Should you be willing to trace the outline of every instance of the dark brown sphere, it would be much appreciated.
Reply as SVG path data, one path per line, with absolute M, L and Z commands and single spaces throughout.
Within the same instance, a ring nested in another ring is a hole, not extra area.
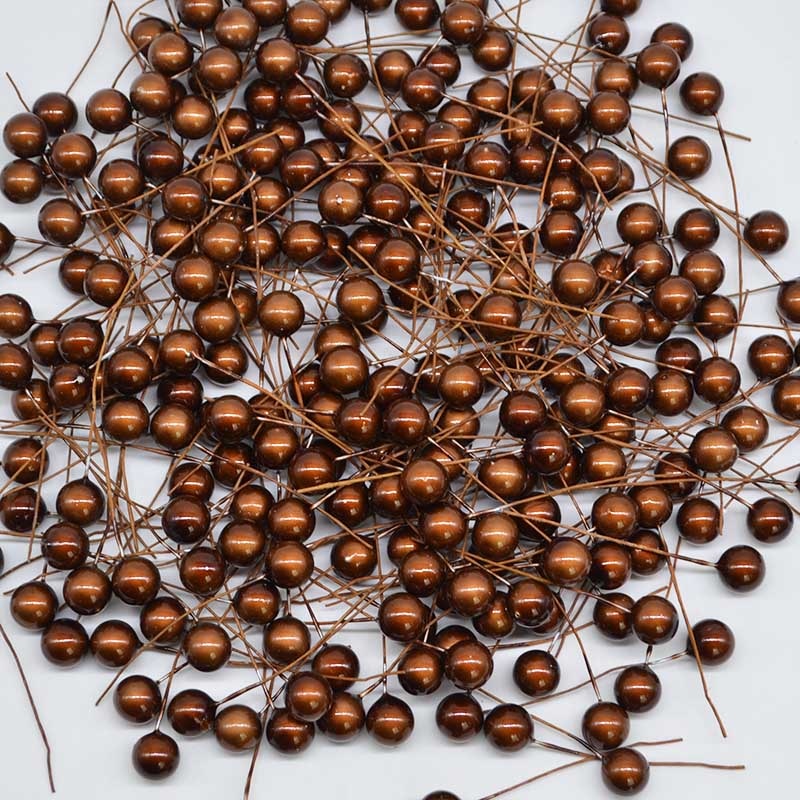
M 595 625 L 602 634 L 611 639 L 620 640 L 627 638 L 632 629 L 632 616 L 631 612 L 634 605 L 632 598 L 622 592 L 612 592 L 599 597 L 595 605 L 593 613 L 593 621 Z
M 515 662 L 513 670 L 513 678 L 516 685 L 523 693 L 531 697 L 538 697 L 545 696 L 556 690 L 560 682 L 561 672 L 558 662 L 549 652 L 542 650 L 529 650 L 518 657 Z
M 70 572 L 65 580 L 63 588 L 64 600 L 71 609 L 80 615 L 93 615 L 101 612 L 109 602 L 112 592 L 111 583 L 107 575 L 94 565 L 84 565 Z
M 134 746 L 132 754 L 133 763 L 136 770 L 142 777 L 153 780 L 159 780 L 167 778 L 177 770 L 180 759 L 180 755 L 177 743 L 169 736 L 157 730 L 140 738 Z
M 788 503 L 781 499 L 770 497 L 763 497 L 753 503 L 748 510 L 747 519 L 747 526 L 749 531 L 757 540 L 767 543 L 774 543 L 786 538 L 793 528 L 794 520 L 794 514 Z
M 114 697 L 114 704 L 117 711 L 126 721 L 136 724 L 143 724 L 151 721 L 159 712 L 162 702 L 162 696 L 158 684 L 149 677 L 142 675 L 132 675 L 124 678 L 115 686 Z
M 88 651 L 89 647 L 89 637 L 84 627 L 77 621 L 66 619 L 56 619 L 43 630 L 41 637 L 41 649 L 46 659 L 52 664 L 62 667 L 72 667 L 81 661 Z
M 276 618 L 279 611 L 280 597 L 277 587 L 267 580 L 260 580 L 240 586 L 233 599 L 233 605 L 237 615 L 246 623 L 254 625 L 266 625 Z
M 649 781 L 650 766 L 647 760 L 636 750 L 629 748 L 620 748 L 603 755 L 601 772 L 605 786 L 613 792 L 620 795 L 630 795 L 635 794 L 643 790 Z
M 719 111 L 724 101 L 725 95 L 724 89 L 720 81 L 712 74 L 705 72 L 699 72 L 690 75 L 683 81 L 680 91 L 681 98 L 686 108 L 693 113 L 704 116 L 713 116 Z
M 156 597 L 161 585 L 161 576 L 158 569 L 151 559 L 139 556 L 126 556 L 118 561 L 112 574 L 111 582 L 113 593 L 124 602 L 130 605 L 144 605 Z
M 694 624 L 692 628 L 692 637 L 697 648 L 696 655 L 704 666 L 714 666 L 727 662 L 732 655 L 735 647 L 735 637 L 731 629 L 723 622 L 712 619 L 706 619 Z M 691 639 L 687 639 L 687 652 L 691 655 L 696 654 Z
M 12 595 L 10 607 L 13 618 L 21 626 L 30 629 L 43 629 L 52 623 L 55 618 L 58 608 L 58 601 L 54 591 L 49 585 L 42 581 L 32 581 L 21 585 L 15 589 Z
M 264 648 L 268 657 L 279 664 L 289 664 L 302 658 L 309 651 L 311 644 L 310 635 L 307 625 L 297 618 L 289 616 L 274 619 L 264 631 Z
M 119 620 L 109 620 L 102 623 L 95 629 L 90 638 L 90 648 L 97 661 L 104 666 L 117 669 L 128 664 L 137 652 L 140 643 L 133 628 L 126 622 Z
M 337 742 L 349 741 L 360 733 L 366 723 L 366 715 L 360 697 L 341 691 L 335 691 L 331 703 L 327 711 L 317 722 L 318 728 L 331 740 Z
M 511 704 L 497 705 L 486 716 L 484 722 L 484 732 L 488 741 L 498 749 L 508 752 L 515 752 L 521 750 L 533 740 L 533 722 L 528 712 L 521 706 Z
M 661 697 L 661 683 L 655 672 L 649 667 L 645 665 L 639 666 L 630 666 L 621 671 L 614 682 L 614 692 L 616 700 L 620 707 L 629 713 L 643 713 L 650 710 L 657 705 Z
M 253 750 L 259 742 L 262 732 L 262 724 L 260 716 L 248 706 L 240 704 L 232 704 L 217 711 L 214 721 L 214 733 L 217 740 L 225 749 L 236 752 Z
M 636 68 L 638 76 L 642 83 L 658 89 L 664 89 L 674 83 L 680 72 L 681 61 L 679 55 L 671 46 L 661 43 L 652 43 L 641 50 L 636 61 Z
M 621 746 L 627 738 L 630 728 L 630 723 L 626 710 L 616 703 L 604 702 L 598 702 L 590 707 L 583 715 L 582 724 L 583 737 L 592 748 L 601 751 L 613 750 Z
M 453 741 L 466 741 L 472 738 L 481 731 L 483 724 L 483 711 L 480 705 L 470 694 L 462 693 L 454 693 L 445 697 L 438 705 L 436 711 L 436 723 L 439 730 L 444 736 Z
M 667 599 L 657 595 L 648 595 L 639 599 L 632 609 L 632 622 L 634 631 L 639 639 L 649 645 L 655 645 L 667 642 L 672 639 L 677 631 L 679 620 L 678 612 L 672 603 Z
M 746 545 L 739 545 L 728 548 L 720 557 L 716 565 L 721 579 L 727 586 L 737 592 L 746 592 L 751 591 L 758 587 L 764 580 L 766 569 L 763 557 L 757 550 Z
M 179 734 L 190 737 L 198 736 L 210 730 L 213 726 L 216 712 L 216 703 L 206 693 L 196 689 L 188 689 L 179 692 L 173 696 L 167 708 L 167 716 L 174 730 Z
M 401 699 L 390 694 L 385 694 L 376 700 L 367 712 L 366 727 L 369 734 L 381 744 L 388 746 L 396 746 L 407 740 L 413 731 L 414 725 L 414 716 L 410 707 Z
M 184 637 L 182 646 L 188 662 L 192 667 L 202 672 L 210 672 L 218 670 L 226 664 L 230 657 L 232 648 L 229 636 L 221 626 L 212 622 L 201 621 L 189 628 Z

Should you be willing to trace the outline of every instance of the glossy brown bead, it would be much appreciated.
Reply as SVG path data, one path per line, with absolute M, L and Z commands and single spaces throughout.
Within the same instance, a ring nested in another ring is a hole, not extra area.
M 589 577 L 593 584 L 603 590 L 615 590 L 624 585 L 630 576 L 632 567 L 628 549 L 613 542 L 597 542 L 591 549 L 591 565 Z
M 633 623 L 632 612 L 634 601 L 626 594 L 619 592 L 612 592 L 599 597 L 595 604 L 593 612 L 593 621 L 598 630 L 607 637 L 614 640 L 621 640 L 627 638 L 631 632 Z
M 33 158 L 43 155 L 47 144 L 48 132 L 45 123 L 38 114 L 27 112 L 22 112 L 11 116 L 5 124 L 3 131 L 3 139 L 6 146 L 17 158 Z
M 152 780 L 160 780 L 169 777 L 177 770 L 180 759 L 179 749 L 175 741 L 169 736 L 157 730 L 142 737 L 135 743 L 132 754 L 133 766 L 142 777 Z
M 638 599 L 631 612 L 633 629 L 638 638 L 646 644 L 655 645 L 664 643 L 672 639 L 677 631 L 679 619 L 677 610 L 669 600 L 657 595 L 648 595 Z
M 42 581 L 31 581 L 18 586 L 14 591 L 11 597 L 10 610 L 15 621 L 21 626 L 32 630 L 45 628 L 53 622 L 57 613 L 59 604 L 54 591 L 48 584 Z
M 598 702 L 587 709 L 583 716 L 582 723 L 582 729 L 583 737 L 592 748 L 601 751 L 613 750 L 622 745 L 628 735 L 630 728 L 629 718 L 626 710 L 616 703 L 606 702 Z
M 639 79 L 646 85 L 659 89 L 664 89 L 674 83 L 680 72 L 681 61 L 679 55 L 671 46 L 661 43 L 651 43 L 639 52 L 636 62 L 636 68 Z
M 687 639 L 687 652 L 691 655 L 697 657 L 704 666 L 714 666 L 724 663 L 730 659 L 735 648 L 735 637 L 729 626 L 719 620 L 705 619 L 693 625 L 692 629 L 693 647 L 691 639 Z
M 58 136 L 69 131 L 76 125 L 78 117 L 77 109 L 73 101 L 65 94 L 58 92 L 49 92 L 42 95 L 34 102 L 33 111 L 44 123 L 50 136 Z
M 381 744 L 388 746 L 397 746 L 409 738 L 414 728 L 414 716 L 410 707 L 401 699 L 390 694 L 384 694 L 369 708 L 366 718 L 366 727 L 369 734 Z
M 459 742 L 471 739 L 481 731 L 483 724 L 483 711 L 480 705 L 471 695 L 464 693 L 453 693 L 442 699 L 436 710 L 436 723 L 440 732 L 450 740 Z
M 79 622 L 68 619 L 56 619 L 43 630 L 41 637 L 41 649 L 46 659 L 52 664 L 62 667 L 72 667 L 81 661 L 88 651 L 89 647 L 89 638 L 87 632 Z
M 765 210 L 756 213 L 748 219 L 743 232 L 745 240 L 756 252 L 769 255 L 779 252 L 786 246 L 789 238 L 789 227 L 785 219 L 775 211 Z
M 728 548 L 721 556 L 716 565 L 721 580 L 730 588 L 737 592 L 746 592 L 751 591 L 758 587 L 764 580 L 766 568 L 763 557 L 756 549 L 746 545 L 739 545 Z
M 643 713 L 649 711 L 657 705 L 662 695 L 661 683 L 656 673 L 649 667 L 645 665 L 627 667 L 618 674 L 614 684 L 614 690 L 615 698 L 620 707 L 629 713 Z
M 95 629 L 90 638 L 90 649 L 96 660 L 104 666 L 117 669 L 128 664 L 136 653 L 140 644 L 138 639 L 132 627 L 126 622 L 119 620 L 109 620 L 102 623 Z
M 365 725 L 366 716 L 361 699 L 357 696 L 342 691 L 338 691 L 333 694 L 331 703 L 327 711 L 317 722 L 318 727 L 331 741 L 342 742 L 348 741 L 358 735 Z
M 725 95 L 724 89 L 720 81 L 712 74 L 704 72 L 690 74 L 683 82 L 680 91 L 681 99 L 685 107 L 693 113 L 704 116 L 713 116 L 719 111 L 724 101 Z
M 311 646 L 309 628 L 300 620 L 292 616 L 278 617 L 268 625 L 264 632 L 264 648 L 268 657 L 279 664 L 289 664 L 305 656 Z
M 86 565 L 77 568 L 70 573 L 65 580 L 63 588 L 64 600 L 71 609 L 80 615 L 93 615 L 101 612 L 108 603 L 111 597 L 111 582 L 105 573 L 95 566 Z
M 80 210 L 72 201 L 64 199 L 53 199 L 43 205 L 39 213 L 38 222 L 39 231 L 44 239 L 53 245 L 69 246 L 76 242 L 83 234 L 85 227 L 85 219 Z
M 508 752 L 515 752 L 521 750 L 533 740 L 533 722 L 528 712 L 521 706 L 509 704 L 495 706 L 486 716 L 484 722 L 484 733 L 488 741 L 498 749 Z
M 142 675 L 132 675 L 124 678 L 115 686 L 114 697 L 114 705 L 117 711 L 126 721 L 136 724 L 143 724 L 152 720 L 161 708 L 162 696 L 157 683 L 149 677 Z
M 747 519 L 747 527 L 751 534 L 759 541 L 769 543 L 781 541 L 791 532 L 794 522 L 794 515 L 789 505 L 782 499 L 770 497 L 762 497 L 754 502 L 748 510 Z
M 526 695 L 530 697 L 543 697 L 555 691 L 560 683 L 561 673 L 560 667 L 557 661 L 549 652 L 542 650 L 528 650 L 516 659 L 513 669 L 513 680 L 517 687 Z
M 617 794 L 624 795 L 630 795 L 635 794 L 643 790 L 649 781 L 650 767 L 646 759 L 637 750 L 622 747 L 603 755 L 601 771 L 604 783 L 608 789 Z
M 187 689 L 175 694 L 167 708 L 167 716 L 174 730 L 183 736 L 192 737 L 201 735 L 209 731 L 214 725 L 216 713 L 216 703 L 206 693 L 196 689 Z
M 187 630 L 183 640 L 182 646 L 188 663 L 195 669 L 202 672 L 212 672 L 224 667 L 231 655 L 231 644 L 229 636 L 221 626 L 215 623 L 200 621 Z
M 111 583 L 113 593 L 124 602 L 130 605 L 144 605 L 156 597 L 161 585 L 161 574 L 152 560 L 141 556 L 126 556 L 118 561 L 112 574 Z

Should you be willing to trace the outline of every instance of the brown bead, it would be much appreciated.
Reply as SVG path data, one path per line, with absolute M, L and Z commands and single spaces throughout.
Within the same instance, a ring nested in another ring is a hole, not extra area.
M 769 433 L 769 424 L 765 415 L 758 409 L 748 406 L 740 406 L 731 410 L 723 417 L 722 424 L 732 435 L 741 453 L 748 453 L 760 447 L 766 440 Z
M 445 673 L 448 679 L 458 688 L 464 690 L 473 690 L 483 685 L 492 674 L 494 665 L 491 653 L 486 646 L 476 641 L 464 641 L 449 648 L 445 657 Z
M 763 582 L 766 569 L 763 557 L 757 550 L 746 545 L 741 545 L 728 548 L 719 559 L 716 565 L 719 574 L 723 582 L 730 588 L 737 592 L 748 592 L 756 588 Z
M 17 158 L 33 158 L 43 155 L 47 144 L 48 130 L 42 118 L 35 113 L 21 112 L 11 117 L 6 123 L 3 130 L 3 139 L 6 146 Z
M 670 170 L 681 179 L 689 181 L 694 180 L 706 174 L 711 167 L 712 157 L 711 150 L 705 141 L 695 136 L 686 136 L 675 140 L 671 145 L 668 153 L 667 162 Z
M 467 567 L 458 570 L 451 579 L 447 587 L 448 599 L 454 611 L 464 616 L 474 617 L 486 610 L 494 598 L 496 591 L 494 583 L 490 575 L 483 570 L 475 567 Z
M 546 621 L 556 603 L 553 595 L 544 583 L 531 579 L 522 579 L 512 584 L 508 591 L 508 608 L 518 625 L 527 628 L 535 628 Z
M 141 675 L 132 675 L 124 678 L 115 686 L 114 697 L 114 704 L 117 711 L 126 721 L 137 724 L 142 724 L 151 721 L 161 708 L 162 696 L 157 683 L 147 676 Z
M 201 621 L 189 628 L 185 634 L 182 646 L 188 662 L 192 667 L 202 672 L 211 672 L 224 667 L 231 655 L 231 644 L 229 636 L 221 626 L 215 623 Z
M 591 548 L 591 565 L 589 576 L 593 584 L 604 590 L 615 590 L 624 585 L 630 575 L 632 567 L 628 549 L 612 542 L 598 542 Z
M 365 725 L 366 717 L 361 699 L 357 696 L 349 694 L 343 691 L 335 691 L 331 703 L 327 711 L 317 722 L 317 726 L 331 740 L 337 742 L 348 741 L 358 735 Z
M 295 617 L 285 616 L 273 620 L 264 631 L 264 648 L 268 657 L 279 664 L 289 664 L 305 656 L 311 646 L 309 628 L 301 621 Z
M 177 643 L 182 636 L 187 623 L 187 611 L 181 602 L 174 598 L 166 596 L 161 596 L 145 604 L 140 613 L 140 628 L 142 633 L 147 640 L 157 640 L 159 644 L 166 645 Z
M 58 136 L 69 131 L 76 125 L 78 117 L 77 109 L 74 103 L 67 95 L 57 92 L 50 92 L 40 96 L 33 105 L 33 113 L 43 121 L 50 136 Z
M 367 731 L 381 744 L 388 746 L 395 746 L 404 742 L 409 738 L 414 728 L 414 718 L 412 710 L 402 699 L 389 694 L 383 694 L 370 708 L 367 713 L 366 722 Z
M 177 770 L 180 760 L 180 754 L 176 742 L 169 736 L 157 730 L 142 737 L 135 743 L 132 754 L 133 764 L 136 770 L 142 777 L 152 780 L 159 780 L 167 778 Z
M 658 595 L 647 595 L 639 599 L 631 611 L 633 630 L 639 639 L 649 645 L 663 644 L 673 638 L 677 630 L 679 620 L 677 611 L 670 601 Z
M 124 602 L 131 605 L 144 605 L 156 597 L 161 585 L 161 575 L 155 564 L 149 559 L 139 556 L 126 556 L 118 561 L 112 574 L 111 582 L 113 593 Z
M 794 515 L 789 505 L 781 499 L 769 497 L 763 497 L 755 501 L 748 510 L 747 519 L 747 527 L 751 534 L 761 542 L 770 543 L 781 541 L 791 532 L 794 522 Z
M 683 103 L 688 110 L 696 114 L 704 116 L 713 116 L 719 111 L 724 101 L 725 95 L 724 89 L 720 81 L 712 74 L 705 72 L 699 72 L 688 76 L 681 85 L 680 93 Z
M 97 661 L 104 666 L 117 669 L 128 664 L 135 654 L 140 644 L 138 639 L 133 629 L 128 623 L 118 620 L 110 620 L 100 624 L 94 631 L 90 638 L 90 648 Z
M 443 99 L 445 85 L 443 80 L 437 73 L 426 67 L 417 67 L 407 72 L 402 79 L 401 88 L 402 97 L 405 102 L 412 110 L 422 112 L 429 111 L 436 107 Z
M 80 662 L 89 650 L 89 638 L 83 626 L 77 621 L 66 619 L 56 619 L 43 630 L 41 637 L 41 649 L 46 659 L 55 666 L 68 667 L 73 666 Z
M 425 645 L 414 645 L 405 652 L 398 664 L 398 680 L 404 691 L 411 695 L 418 696 L 432 694 L 440 687 L 444 676 L 441 654 L 432 648 Z
M 64 599 L 68 606 L 77 613 L 83 615 L 93 615 L 102 611 L 108 603 L 111 597 L 111 581 L 98 567 L 86 565 L 77 568 L 70 573 L 65 580 L 63 589 Z
M 632 613 L 634 602 L 628 595 L 618 592 L 612 592 L 599 597 L 594 607 L 593 616 L 593 622 L 600 632 L 607 637 L 614 640 L 621 640 L 627 638 L 631 631 L 633 622 Z
M 788 224 L 782 216 L 774 211 L 765 210 L 758 212 L 749 218 L 745 226 L 743 233 L 746 241 L 756 252 L 769 255 L 777 253 L 785 247 L 789 238 L 789 229 Z
M 14 590 L 11 599 L 10 610 L 15 621 L 20 625 L 28 629 L 44 629 L 52 623 L 58 610 L 58 601 L 54 591 L 49 585 L 42 581 L 32 581 L 21 585 Z
M 561 672 L 558 662 L 550 653 L 542 650 L 529 650 L 519 656 L 514 664 L 513 673 L 513 678 L 516 685 L 523 693 L 531 697 L 541 697 L 549 694 L 556 690 L 560 682 Z
M 695 650 L 692 641 L 696 647 L 696 656 L 704 666 L 714 666 L 724 663 L 730 659 L 735 647 L 735 637 L 731 629 L 723 622 L 712 619 L 706 619 L 692 625 L 692 637 L 687 640 L 687 652 L 691 655 L 695 655 Z
M 258 743 L 262 733 L 262 724 L 259 715 L 247 705 L 233 704 L 217 711 L 214 721 L 214 733 L 217 740 L 225 749 L 235 752 L 253 750 Z
M 551 540 L 545 548 L 542 557 L 542 568 L 549 579 L 561 586 L 579 585 L 588 577 L 592 562 L 591 554 L 585 544 L 575 538 L 567 537 L 559 537 Z
M 674 83 L 680 72 L 681 61 L 677 52 L 669 44 L 657 43 L 652 43 L 640 51 L 636 61 L 637 74 L 642 83 L 658 89 L 664 89 Z
M 214 724 L 216 712 L 216 703 L 206 693 L 196 689 L 187 689 L 175 694 L 167 708 L 167 716 L 174 730 L 179 734 L 190 737 L 198 736 L 209 731 Z
M 644 789 L 649 780 L 650 766 L 646 759 L 637 750 L 622 747 L 603 755 L 601 773 L 605 784 L 612 792 L 622 795 L 629 795 L 637 793 Z
M 626 243 L 634 246 L 655 240 L 663 230 L 663 221 L 658 211 L 652 206 L 645 203 L 634 203 L 626 207 L 619 215 L 617 219 L 617 229 L 620 236 Z
M 690 455 L 699 470 L 708 472 L 719 473 L 731 468 L 735 463 L 738 457 L 738 449 L 734 437 L 723 427 L 707 427 L 695 434 L 689 450 Z
M 463 693 L 454 693 L 445 697 L 438 705 L 436 711 L 436 721 L 438 729 L 449 739 L 455 741 L 467 741 L 479 733 L 483 725 L 483 712 L 480 705 L 471 695 Z
M 622 745 L 627 738 L 630 728 L 629 718 L 625 709 L 615 703 L 605 702 L 598 702 L 590 707 L 583 715 L 582 724 L 582 732 L 584 738 L 592 748 L 602 751 L 614 750 Z
M 521 706 L 509 704 L 495 706 L 486 716 L 484 722 L 484 732 L 488 741 L 498 749 L 508 752 L 515 752 L 521 750 L 533 740 L 533 722 L 528 712 Z
M 617 703 L 628 713 L 643 713 L 650 710 L 658 704 L 662 694 L 661 683 L 656 673 L 649 667 L 645 665 L 628 667 L 621 671 L 614 682 L 614 692 Z

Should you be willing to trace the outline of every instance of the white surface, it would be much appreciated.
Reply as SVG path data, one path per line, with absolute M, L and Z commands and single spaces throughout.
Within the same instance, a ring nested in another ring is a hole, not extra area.
M 796 721 L 800 698 L 796 667 L 800 649 L 800 629 L 794 621 L 800 560 L 796 534 L 780 545 L 764 548 L 769 573 L 762 590 L 745 597 L 732 596 L 707 572 L 683 570 L 682 585 L 692 617 L 717 616 L 729 622 L 737 634 L 737 651 L 728 666 L 708 672 L 711 691 L 726 723 L 730 739 L 723 741 L 703 697 L 693 664 L 678 662 L 659 669 L 665 696 L 654 713 L 633 719 L 631 741 L 684 737 L 685 743 L 646 751 L 652 759 L 745 763 L 748 771 L 731 773 L 689 769 L 654 769 L 646 796 L 654 800 L 705 797 L 723 793 L 730 798 L 749 798 L 762 789 L 772 798 L 795 795 Z M 644 0 L 642 11 L 631 19 L 633 50 L 644 44 L 657 23 L 673 19 L 686 23 L 695 34 L 696 49 L 684 73 L 707 68 L 720 76 L 728 92 L 722 118 L 729 129 L 752 135 L 753 144 L 732 143 L 744 213 L 771 206 L 784 213 L 796 234 L 793 244 L 774 263 L 785 277 L 794 277 L 800 227 L 798 125 L 794 56 L 800 9 L 786 0 L 730 0 L 723 4 L 685 0 Z M 145 784 L 130 768 L 130 747 L 141 732 L 120 722 L 109 701 L 96 708 L 92 704 L 112 675 L 87 660 L 79 669 L 60 673 L 42 661 L 37 636 L 24 633 L 9 619 L 6 598 L 0 605 L 0 617 L 19 650 L 51 741 L 58 797 L 68 800 L 112 796 L 118 799 L 213 797 L 240 797 L 250 759 L 222 753 L 211 736 L 201 741 L 183 741 L 180 773 L 164 785 Z M 417 800 L 435 788 L 448 788 L 465 800 L 473 800 L 566 760 L 536 748 L 507 758 L 491 750 L 481 737 L 461 747 L 441 741 L 432 717 L 438 699 L 414 699 L 417 727 L 410 742 L 394 752 L 381 749 L 365 736 L 356 744 L 337 747 L 320 738 L 298 759 L 286 759 L 264 745 L 256 768 L 252 797 L 335 797 L 350 800 Z M 11 72 L 29 102 L 45 90 L 64 89 L 94 41 L 105 4 L 102 0 L 3 2 L 0 29 L 0 70 Z M 48 797 L 41 742 L 11 658 L 0 645 L 0 763 L 4 799 Z M 564 34 L 589 4 L 581 0 L 537 0 L 522 7 L 522 25 L 546 35 Z M 575 769 L 515 793 L 510 797 L 604 796 L 596 765 Z M 592 696 L 587 691 L 538 707 L 535 711 L 574 730 Z M 645 647 L 632 643 L 612 648 L 593 635 L 590 641 L 597 668 L 642 657 Z M 747 540 L 742 511 L 728 515 L 724 539 L 696 555 L 713 559 L 731 544 Z M 703 180 L 703 190 L 727 201 L 731 197 L 720 157 L 712 177 Z M 754 299 L 750 318 L 773 321 L 773 292 Z M 564 659 L 563 687 L 585 679 L 570 647 Z M 0 84 L 0 119 L 20 110 L 10 86 Z M 113 35 L 101 53 L 101 63 L 119 65 L 122 49 Z M 80 105 L 99 84 L 93 77 L 102 71 L 94 68 L 75 91 Z M 42 303 L 49 303 L 54 279 L 41 275 L 33 279 Z M 11 225 L 33 209 L 20 212 L 4 205 L 0 217 Z M 755 286 L 767 283 L 762 270 L 748 260 Z M 163 659 L 149 664 L 150 674 L 161 675 L 168 667 Z M 20 285 L 3 273 L 0 291 L 16 290 Z M 799 460 L 795 453 L 785 453 L 775 464 L 786 466 Z M 502 680 L 497 691 L 521 700 Z M 655 106 L 656 94 L 647 90 L 640 95 Z M 625 589 L 636 596 L 645 591 L 634 583 Z M 613 678 L 600 683 L 609 697 Z M 664 654 L 675 652 L 683 630 Z

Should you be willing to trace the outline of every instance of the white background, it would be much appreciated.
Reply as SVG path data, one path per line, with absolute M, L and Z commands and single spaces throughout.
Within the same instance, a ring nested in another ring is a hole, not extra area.
M 631 741 L 684 737 L 684 744 L 646 750 L 651 759 L 746 763 L 747 771 L 731 773 L 691 769 L 654 768 L 647 794 L 653 800 L 709 797 L 750 798 L 759 789 L 779 798 L 795 796 L 800 682 L 797 678 L 800 631 L 795 619 L 800 558 L 796 537 L 765 550 L 769 574 L 761 591 L 744 597 L 732 596 L 707 572 L 687 570 L 683 583 L 692 617 L 717 616 L 729 622 L 738 635 L 734 660 L 709 674 L 711 690 L 729 731 L 724 741 L 704 700 L 693 664 L 681 662 L 659 669 L 664 685 L 663 703 L 650 715 L 633 720 Z M 744 211 L 775 207 L 800 231 L 796 47 L 800 10 L 790 0 L 726 0 L 644 0 L 642 11 L 631 19 L 633 51 L 642 46 L 657 23 L 674 19 L 690 26 L 697 44 L 685 71 L 708 69 L 721 76 L 728 90 L 723 116 L 727 128 L 752 135 L 752 144 L 732 144 Z M 179 773 L 164 785 L 143 784 L 130 767 L 130 747 L 142 731 L 125 727 L 108 701 L 97 708 L 92 704 L 112 675 L 87 660 L 79 669 L 61 673 L 43 662 L 36 637 L 18 629 L 9 618 L 6 597 L 0 604 L 0 619 L 18 647 L 50 738 L 58 796 L 66 800 L 114 796 L 117 800 L 241 796 L 249 759 L 221 752 L 212 737 L 181 743 L 183 757 Z M 357 743 L 339 748 L 319 738 L 298 760 L 281 757 L 268 747 L 261 748 L 252 797 L 336 797 L 354 800 L 418 800 L 434 788 L 448 788 L 465 800 L 477 798 L 563 762 L 538 748 L 508 757 L 492 751 L 481 738 L 460 747 L 443 742 L 433 725 L 434 700 L 413 701 L 418 724 L 411 741 L 397 751 L 382 750 L 364 735 Z M 103 0 L 6 2 L 0 12 L 0 72 L 10 71 L 29 102 L 46 90 L 64 89 L 94 41 L 105 5 Z M 43 798 L 48 795 L 41 742 L 9 652 L 0 645 L 0 794 L 4 798 Z M 584 0 L 534 0 L 522 8 L 522 26 L 547 35 L 564 34 L 587 9 Z M 590 765 L 554 777 L 509 796 L 524 798 L 564 795 L 603 797 L 598 766 Z M 576 731 L 583 708 L 593 701 L 585 691 L 535 709 Z M 728 516 L 724 540 L 697 555 L 714 559 L 726 546 L 747 539 L 741 511 Z M 589 643 L 593 653 L 602 651 L 608 665 L 640 658 L 644 648 L 631 644 L 613 649 L 594 636 Z M 712 177 L 702 187 L 715 197 L 731 199 L 720 160 Z M 796 276 L 797 239 L 774 263 L 785 277 Z M 20 110 L 9 85 L 0 82 L 0 118 Z M 773 321 L 774 293 L 767 293 L 753 303 L 754 317 Z M 103 48 L 100 64 L 115 70 L 122 60 L 122 44 Z M 578 663 L 565 658 L 563 686 L 584 679 Z M 91 78 L 103 70 L 93 70 L 75 91 L 80 107 L 97 84 Z M 36 276 L 37 294 L 46 304 L 55 276 Z M 5 204 L 1 216 L 11 226 L 33 209 L 18 211 Z M 0 290 L 18 290 L 19 284 L 2 274 Z M 753 266 L 753 286 L 766 283 L 763 272 Z M 800 459 L 788 452 L 776 463 L 786 466 Z M 610 698 L 611 680 L 605 679 L 602 688 Z M 651 106 L 656 95 L 642 94 Z M 163 674 L 164 662 L 150 674 Z

